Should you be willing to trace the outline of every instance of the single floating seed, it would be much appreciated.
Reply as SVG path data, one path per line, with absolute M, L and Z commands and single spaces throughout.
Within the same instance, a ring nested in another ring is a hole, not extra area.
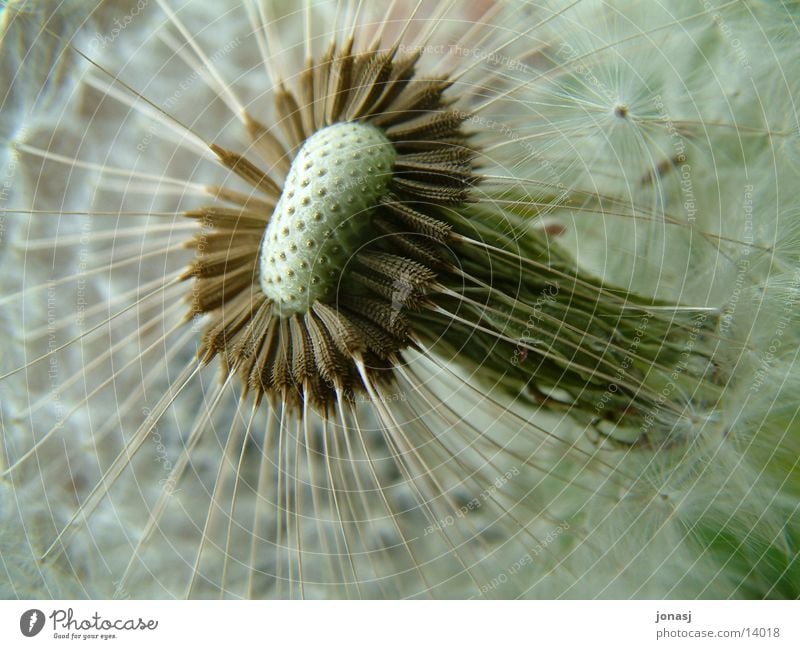
M 372 210 L 387 190 L 396 156 L 394 147 L 378 128 L 365 123 L 349 122 L 334 124 L 318 131 L 306 140 L 292 163 L 283 191 L 262 239 L 260 254 L 260 288 L 283 316 L 306 312 L 314 302 L 332 297 L 341 272 L 348 260 L 368 236 Z M 326 274 L 324 282 L 313 274 L 323 258 L 337 270 Z M 325 159 L 334 146 L 347 154 L 340 164 L 332 165 Z M 377 168 L 389 170 L 375 173 L 376 159 L 380 164 Z M 286 249 L 298 252 L 289 257 L 284 253 Z M 300 201 L 289 202 L 296 194 Z

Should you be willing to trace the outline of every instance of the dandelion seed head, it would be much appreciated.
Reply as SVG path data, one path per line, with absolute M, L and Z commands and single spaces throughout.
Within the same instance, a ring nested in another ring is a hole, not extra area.
M 380 198 L 386 193 L 396 153 L 388 139 L 375 127 L 354 123 L 342 123 L 323 128 L 307 139 L 295 158 L 285 182 L 280 199 L 265 231 L 260 254 L 260 287 L 282 315 L 304 314 L 315 300 L 329 300 L 341 278 L 340 274 L 330 277 L 330 269 L 341 271 L 362 242 L 369 239 L 371 213 Z M 287 259 L 276 259 L 277 252 L 287 250 L 294 253 Z M 337 200 L 346 205 L 346 210 L 332 210 L 331 206 Z M 324 280 L 312 285 L 311 279 L 318 273 Z M 318 220 L 313 217 L 319 213 L 325 218 Z M 327 230 L 332 230 L 333 236 L 324 236 Z M 335 149 L 336 157 L 328 156 Z
M 746 7 L 634 3 L 393 3 L 386 17 L 366 3 L 308 3 L 299 13 L 275 3 L 178 4 L 162 0 L 112 34 L 110 20 L 69 41 L 81 51 L 73 103 L 19 140 L 16 192 L 25 218 L 5 221 L 11 285 L 4 314 L 18 342 L 3 352 L 4 423 L 1 468 L 29 512 L 38 498 L 59 516 L 37 524 L 36 552 L 52 565 L 70 565 L 105 594 L 250 597 L 541 596 L 727 596 L 752 579 L 719 570 L 715 530 L 775 547 L 784 509 L 771 502 L 796 446 L 787 436 L 792 415 L 793 320 L 782 313 L 796 298 L 797 221 L 786 206 L 795 168 L 775 161 L 792 150 L 789 100 L 767 45 L 793 68 L 782 10 L 752 4 L 773 16 L 762 39 Z M 769 356 L 778 328 L 783 342 Z
M 454 208 L 468 200 L 478 177 L 472 169 L 475 153 L 461 127 L 468 113 L 451 109 L 444 94 L 451 84 L 447 78 L 420 78 L 415 75 L 418 53 L 399 55 L 396 49 L 354 52 L 352 39 L 340 47 L 332 43 L 320 62 L 309 62 L 296 90 L 282 83 L 274 98 L 283 134 L 275 135 L 249 113 L 244 116 L 254 147 L 261 151 L 270 173 L 233 150 L 211 145 L 220 163 L 266 197 L 260 211 L 255 211 L 242 199 L 233 207 L 208 206 L 187 215 L 202 220 L 214 232 L 196 237 L 192 245 L 199 253 L 183 279 L 193 278 L 192 313 L 211 316 L 199 354 L 205 363 L 218 355 L 223 359 L 223 372 L 239 374 L 247 392 L 272 395 L 285 405 L 300 408 L 305 401 L 328 412 L 338 400 L 368 391 L 368 380 L 389 380 L 392 367 L 400 361 L 400 350 L 413 343 L 414 332 L 407 315 L 419 309 L 437 274 L 433 267 L 443 264 L 449 226 L 442 216 L 443 206 Z M 285 174 L 274 171 L 286 160 L 292 160 Z M 299 97 L 308 102 L 301 110 Z

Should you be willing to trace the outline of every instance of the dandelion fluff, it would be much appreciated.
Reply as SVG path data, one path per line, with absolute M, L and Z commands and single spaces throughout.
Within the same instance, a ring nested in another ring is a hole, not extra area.
M 42 76 L 16 85 L 14 128 L 4 128 L 9 191 L 3 193 L 3 327 L 10 343 L 3 353 L 3 494 L 17 500 L 21 519 L 2 509 L 12 535 L 33 527 L 8 592 L 96 597 L 797 597 L 796 381 L 797 209 L 791 153 L 797 130 L 797 42 L 791 7 L 759 3 L 560 2 L 528 4 L 396 2 L 374 9 L 355 2 L 178 4 L 165 0 L 149 5 L 107 2 L 97 10 L 14 3 L 4 12 L 4 35 L 45 30 Z M 38 91 L 64 100 L 21 110 Z M 68 80 L 52 77 L 65 60 L 76 62 Z

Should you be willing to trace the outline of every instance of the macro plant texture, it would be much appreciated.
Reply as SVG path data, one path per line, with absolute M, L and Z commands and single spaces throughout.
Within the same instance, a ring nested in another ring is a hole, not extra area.
M 3 2 L 0 227 L 2 345 L 0 349 L 0 592 L 4 597 L 387 598 L 795 598 L 800 596 L 800 432 L 799 427 L 800 181 L 800 3 L 792 1 L 404 0 L 371 3 L 356 1 L 51 0 Z

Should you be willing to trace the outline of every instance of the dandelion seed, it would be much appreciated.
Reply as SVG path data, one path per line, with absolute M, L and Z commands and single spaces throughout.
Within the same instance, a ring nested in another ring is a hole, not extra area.
M 777 506 L 755 442 L 774 452 L 795 448 L 790 423 L 743 425 L 765 406 L 737 407 L 747 390 L 743 360 L 762 377 L 745 398 L 755 401 L 792 372 L 790 331 L 797 310 L 785 308 L 763 340 L 747 331 L 759 318 L 739 310 L 728 289 L 735 284 L 769 294 L 756 311 L 774 320 L 777 294 L 793 304 L 796 237 L 790 224 L 737 230 L 742 220 L 723 221 L 725 173 L 740 180 L 762 161 L 787 147 L 793 116 L 754 115 L 728 99 L 737 74 L 708 97 L 680 75 L 703 50 L 691 38 L 729 38 L 747 20 L 736 8 L 640 11 L 624 3 L 529 5 L 395 3 L 378 21 L 359 3 L 313 5 L 298 17 L 272 15 L 264 2 L 228 8 L 176 7 L 164 0 L 136 19 L 161 23 L 152 42 L 160 68 L 133 74 L 126 64 L 128 33 L 114 34 L 115 55 L 74 38 L 70 56 L 81 61 L 80 86 L 98 118 L 66 111 L 54 121 L 65 142 L 36 133 L 13 139 L 33 184 L 17 210 L 25 215 L 14 232 L 24 272 L 4 299 L 22 311 L 11 332 L 24 340 L 4 368 L 1 385 L 31 394 L 4 422 L 4 479 L 58 512 L 42 529 L 42 566 L 68 566 L 90 595 L 271 597 L 560 596 L 771 594 L 791 568 L 792 507 Z M 752 551 L 713 584 L 721 539 L 758 529 Z M 738 205 L 747 222 L 757 192 L 763 202 L 783 178 L 769 176 Z M 751 577 L 768 553 L 774 573 L 768 586 Z M 72 118 L 89 140 L 69 144 Z M 91 150 L 109 132 L 106 158 Z M 94 558 L 79 551 L 87 539 L 99 550 Z M 65 221 L 53 230 L 41 210 Z M 779 221 L 791 204 L 774 204 Z M 788 45 L 775 59 L 790 62 Z

